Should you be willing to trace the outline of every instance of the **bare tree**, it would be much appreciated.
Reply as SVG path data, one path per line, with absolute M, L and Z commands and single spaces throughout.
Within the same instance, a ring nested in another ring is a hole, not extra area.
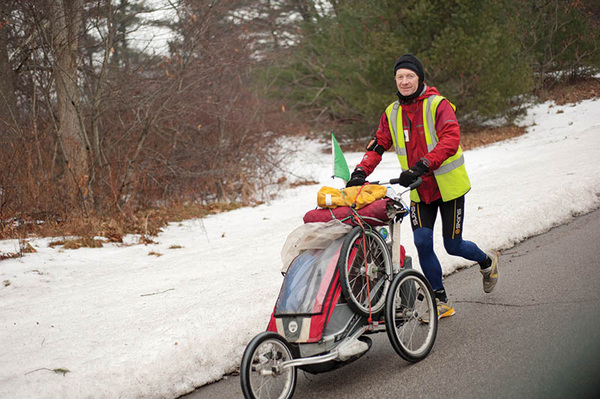
M 82 12 L 83 0 L 52 0 L 50 4 L 49 12 L 50 26 L 50 41 L 53 59 L 52 68 L 56 91 L 58 123 L 58 138 L 70 178 L 67 182 L 75 194 L 80 197 L 83 211 L 87 212 L 86 202 L 87 186 L 89 175 L 89 167 L 88 156 L 89 144 L 84 130 L 84 126 L 80 109 L 81 101 L 78 80 L 78 56 L 80 31 L 82 23 Z
M 17 0 L 3 4 L 0 10 L 9 19 L 7 40 L 0 31 L 0 68 L 6 69 L 0 77 L 0 88 L 10 103 L 20 104 L 13 113 L 20 122 L 8 144 L 0 148 L 0 224 L 15 214 L 60 220 L 84 216 L 118 219 L 124 224 L 135 218 L 136 210 L 182 202 L 255 201 L 262 185 L 272 180 L 275 169 L 272 154 L 275 149 L 272 120 L 278 120 L 282 110 L 275 111 L 270 100 L 260 98 L 256 91 L 256 35 L 248 34 L 275 27 L 259 21 L 236 19 L 236 9 L 248 10 L 247 0 L 172 0 L 167 3 L 178 13 L 171 21 L 149 20 L 149 9 L 139 0 Z M 141 26 L 166 26 L 174 32 L 168 48 L 159 56 L 136 46 L 133 35 Z M 274 8 L 270 18 L 273 23 L 278 11 Z M 262 140 L 268 134 L 269 142 Z
M 9 62 L 9 56 L 8 52 L 9 42 L 8 30 L 10 10 L 13 8 L 11 2 L 1 2 L 0 5 L 0 128 L 2 132 L 0 132 L 0 138 L 4 137 L 3 132 L 7 131 L 6 125 L 3 126 L 1 122 L 5 124 L 13 124 L 17 121 L 15 89 L 14 84 L 15 75 Z

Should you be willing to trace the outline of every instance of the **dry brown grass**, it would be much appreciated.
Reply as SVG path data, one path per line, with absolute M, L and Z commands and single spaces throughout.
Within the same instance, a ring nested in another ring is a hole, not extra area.
M 469 129 L 461 133 L 461 145 L 464 150 L 472 149 L 478 147 L 488 145 L 497 142 L 519 136 L 525 133 L 525 127 L 521 127 L 513 125 L 508 125 L 499 127 L 489 128 Z
M 66 249 L 78 249 L 83 247 L 90 248 L 103 248 L 103 242 L 104 241 L 88 237 L 80 237 L 82 238 L 77 238 L 64 241 L 63 248 Z
M 583 78 L 575 82 L 569 82 L 565 84 L 555 86 L 551 89 L 537 94 L 542 100 L 551 100 L 555 101 L 557 105 L 562 105 L 571 103 L 575 103 L 600 96 L 600 79 L 594 78 Z

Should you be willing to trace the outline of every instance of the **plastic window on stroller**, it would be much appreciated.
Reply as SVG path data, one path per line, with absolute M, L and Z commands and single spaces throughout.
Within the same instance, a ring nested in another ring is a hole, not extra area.
M 290 315 L 311 315 L 321 313 L 328 292 L 336 275 L 336 266 L 343 239 L 343 237 L 334 241 L 326 249 L 312 249 L 306 250 L 296 257 L 289 268 L 282 285 L 275 309 L 275 316 Z

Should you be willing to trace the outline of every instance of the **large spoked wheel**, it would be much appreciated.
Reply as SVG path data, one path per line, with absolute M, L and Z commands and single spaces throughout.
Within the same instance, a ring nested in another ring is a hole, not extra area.
M 272 332 L 263 332 L 255 337 L 248 345 L 243 355 L 240 370 L 240 378 L 243 394 L 246 399 L 260 399 L 269 398 L 288 399 L 292 397 L 296 386 L 297 367 L 282 367 L 282 363 L 293 359 L 292 353 L 285 340 L 279 334 Z
M 385 316 L 387 333 L 391 343 L 396 352 L 404 359 L 411 362 L 416 362 L 421 360 L 429 354 L 434 344 L 436 338 L 438 325 L 437 306 L 431 286 L 424 276 L 416 270 L 402 270 L 392 281 L 386 300 Z
M 340 256 L 337 264 L 343 295 L 351 309 L 363 316 L 375 315 L 382 311 L 385 305 L 385 295 L 390 283 L 389 277 L 392 272 L 391 257 L 385 241 L 376 230 L 363 230 L 360 226 L 356 226 L 346 235 L 340 252 Z

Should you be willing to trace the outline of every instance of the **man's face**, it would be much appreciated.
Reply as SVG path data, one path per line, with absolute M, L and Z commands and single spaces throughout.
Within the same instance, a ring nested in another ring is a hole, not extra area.
M 419 79 L 416 73 L 409 69 L 401 68 L 396 71 L 395 79 L 397 86 L 398 90 L 402 96 L 409 96 L 416 92 L 419 83 Z

